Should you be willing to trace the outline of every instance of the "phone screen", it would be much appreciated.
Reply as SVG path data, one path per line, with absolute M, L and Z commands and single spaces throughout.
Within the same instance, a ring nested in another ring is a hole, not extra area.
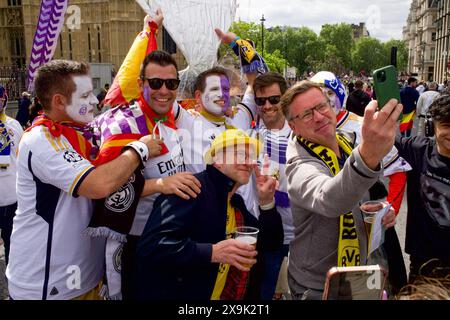
M 327 274 L 327 281 L 323 298 L 327 300 L 381 300 L 386 280 L 386 274 L 382 268 L 377 266 L 366 266 L 371 268 L 359 267 L 359 269 L 352 269 L 352 267 L 334 268 Z

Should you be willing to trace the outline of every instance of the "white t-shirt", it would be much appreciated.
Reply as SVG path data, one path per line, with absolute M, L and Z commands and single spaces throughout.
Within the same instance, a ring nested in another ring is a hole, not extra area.
M 399 156 L 398 150 L 393 146 L 389 153 L 383 158 L 383 172 L 386 177 L 395 173 L 402 172 L 406 172 L 412 170 L 412 167 L 403 158 Z M 346 111 L 345 115 L 337 122 L 337 129 L 342 130 L 349 132 L 354 132 L 356 136 L 355 146 L 360 144 L 361 136 L 361 129 L 363 118 L 351 112 Z
M 89 161 L 81 157 L 72 147 L 64 136 L 53 138 L 48 129 L 39 125 L 23 136 L 19 149 L 17 186 L 18 208 L 14 219 L 9 262 L 6 273 L 8 278 L 9 294 L 14 299 L 71 299 L 90 291 L 101 281 L 103 274 L 105 241 L 82 234 L 90 222 L 93 206 L 91 200 L 85 197 L 77 197 L 77 189 L 83 180 L 94 168 Z
M 251 124 L 254 118 L 255 108 L 254 98 L 252 94 L 246 94 L 241 105 L 238 105 L 238 110 L 233 118 L 226 118 L 226 124 L 213 122 L 201 115 L 199 116 L 193 115 L 176 103 L 174 105 L 175 121 L 178 129 L 178 133 L 182 142 L 184 159 L 186 166 L 186 170 L 193 173 L 197 173 L 205 170 L 206 166 L 204 162 L 204 155 L 209 148 L 214 139 L 227 129 L 227 126 L 232 126 L 238 129 L 247 130 L 251 129 Z
M 284 234 L 284 244 L 289 244 L 294 238 L 294 230 L 292 214 L 288 199 L 287 180 L 285 172 L 286 162 L 286 151 L 291 130 L 286 120 L 282 130 L 268 130 L 261 120 L 259 125 L 252 133 L 253 138 L 258 136 L 264 142 L 264 151 L 260 154 L 259 161 L 260 168 L 263 161 L 264 153 L 269 155 L 270 164 L 269 173 L 270 175 L 277 174 L 278 176 L 279 185 L 275 195 L 277 207 L 277 211 L 279 212 L 282 219 Z
M 177 173 L 186 171 L 186 169 L 183 158 L 183 154 L 179 136 L 178 136 L 177 131 L 164 125 L 160 125 L 160 135 L 164 140 L 164 144 L 168 147 L 169 152 L 163 155 L 157 157 L 151 158 L 146 162 L 144 172 L 144 179 L 150 179 L 167 177 Z M 152 211 L 154 201 L 161 193 L 157 193 L 140 199 L 135 218 L 130 233 L 131 235 L 140 236 L 142 233 L 149 216 Z
M 23 130 L 19 122 L 7 116 L 5 126 L 9 136 L 11 142 L 10 161 L 9 165 L 5 168 L 0 168 L 0 207 L 7 206 L 13 204 L 17 201 L 16 190 L 17 154 L 19 143 L 23 133 Z
M 186 171 L 181 144 L 177 131 L 161 123 L 159 125 L 159 135 L 163 140 L 169 152 L 160 156 L 149 158 L 146 163 L 143 174 L 145 179 L 151 179 L 167 177 L 177 173 Z M 107 134 L 102 134 L 101 137 L 100 145 L 104 143 L 103 138 L 123 132 L 135 134 L 142 134 L 150 131 L 146 123 L 145 116 L 138 103 L 125 107 L 117 107 L 109 110 L 95 119 L 94 125 L 98 130 L 103 131 L 108 130 Z M 156 193 L 140 199 L 137 208 L 135 217 L 129 234 L 136 236 L 141 236 L 149 216 L 152 211 L 154 201 L 161 193 Z

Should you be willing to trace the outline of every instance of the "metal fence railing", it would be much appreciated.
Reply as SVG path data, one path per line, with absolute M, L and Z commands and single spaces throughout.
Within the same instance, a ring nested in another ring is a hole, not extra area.
M 26 91 L 27 71 L 26 67 L 21 68 L 14 66 L 0 66 L 0 85 L 6 88 L 8 95 L 10 101 L 18 100 L 20 98 L 23 91 Z

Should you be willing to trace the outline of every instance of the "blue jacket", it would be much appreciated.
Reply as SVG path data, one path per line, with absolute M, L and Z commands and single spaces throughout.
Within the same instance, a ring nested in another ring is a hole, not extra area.
M 406 87 L 400 91 L 401 101 L 402 104 L 404 108 L 403 109 L 403 114 L 407 114 L 412 112 L 412 111 L 416 110 L 416 105 L 420 95 L 418 91 L 415 89 L 409 86 Z
M 207 166 L 206 170 L 195 175 L 201 184 L 201 192 L 196 199 L 184 200 L 175 195 L 162 195 L 157 198 L 154 204 L 154 208 L 148 220 L 137 246 L 137 266 L 133 276 L 132 285 L 132 295 L 134 299 L 154 299 L 169 300 L 173 299 L 188 300 L 209 300 L 213 291 L 217 275 L 219 263 L 211 263 L 212 245 L 226 239 L 227 196 L 236 183 L 212 166 Z M 276 209 L 261 211 L 259 220 L 249 213 L 242 198 L 234 193 L 230 204 L 241 212 L 246 226 L 254 226 L 260 229 L 258 236 L 257 249 L 269 246 L 283 245 L 283 231 L 281 218 Z M 251 270 L 259 270 L 254 266 Z

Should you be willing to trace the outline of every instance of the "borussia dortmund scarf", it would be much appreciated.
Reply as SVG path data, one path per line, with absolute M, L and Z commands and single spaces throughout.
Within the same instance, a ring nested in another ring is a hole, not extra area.
M 10 155 L 11 151 L 11 140 L 9 136 L 9 134 L 6 127 L 6 115 L 4 112 L 0 111 L 0 168 L 6 168 L 10 165 L 11 161 Z
M 246 292 L 249 278 L 249 272 L 241 271 L 235 267 L 228 264 L 220 263 L 217 276 L 216 281 L 212 295 L 210 300 L 242 300 Z M 232 238 L 235 230 L 238 227 L 244 226 L 244 222 L 243 217 L 240 211 L 233 207 L 230 198 L 227 205 L 226 234 L 226 238 L 228 239 Z
M 338 247 L 338 258 L 337 265 L 338 267 L 347 266 L 355 266 L 360 265 L 360 257 L 359 244 L 356 231 L 356 228 L 352 212 L 350 212 L 340 215 Z M 335 176 L 339 173 L 340 168 L 337 156 L 331 149 L 308 141 L 301 137 L 297 137 L 298 142 L 310 153 L 324 162 L 330 170 L 331 174 Z M 344 137 L 337 134 L 336 136 L 339 146 L 346 155 L 350 155 L 353 148 L 352 144 Z
M 263 74 L 269 72 L 268 67 L 266 63 L 262 57 L 255 49 L 254 43 L 250 40 L 241 39 L 240 37 L 236 37 L 238 38 L 232 43 L 230 45 L 236 55 L 240 58 L 241 66 L 241 70 L 246 74 L 255 72 L 259 74 Z
M 215 124 L 219 126 L 224 125 L 226 129 L 236 129 L 234 126 L 227 124 L 225 116 L 220 117 L 212 115 L 206 111 L 205 110 L 201 110 L 200 113 L 204 118 L 210 122 Z

